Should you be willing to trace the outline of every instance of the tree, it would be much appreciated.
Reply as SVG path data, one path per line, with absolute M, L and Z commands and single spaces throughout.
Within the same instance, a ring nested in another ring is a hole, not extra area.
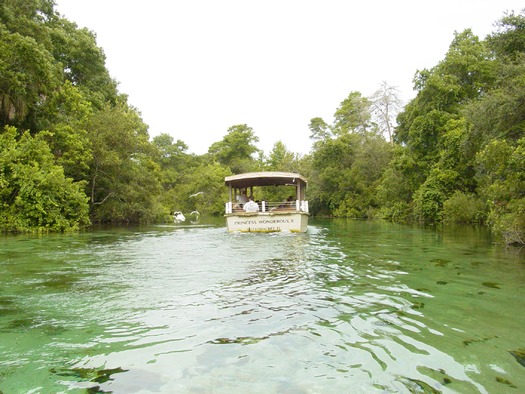
M 30 37 L 36 41 L 42 43 L 48 50 L 51 45 L 49 38 L 49 25 L 59 18 L 54 10 L 55 0 L 3 0 L 0 4 L 0 23 L 4 25 L 7 29 L 13 33 L 17 33 L 23 36 Z
M 363 134 L 371 129 L 371 115 L 370 110 L 371 104 L 370 100 L 364 97 L 358 92 L 351 92 L 346 99 L 341 102 L 334 115 L 333 131 L 336 135 L 340 135 L 350 133 L 359 133 Z
M 401 109 L 402 104 L 397 87 L 389 86 L 384 80 L 380 87 L 370 98 L 371 102 L 371 111 L 375 121 L 378 125 L 381 133 L 384 135 L 386 134 L 390 143 L 393 143 L 393 134 L 395 118 Z
M 459 117 L 462 107 L 471 101 L 482 96 L 494 80 L 495 74 L 494 66 L 487 46 L 468 29 L 461 33 L 456 33 L 444 60 L 430 70 L 419 71 L 414 80 L 415 86 L 418 91 L 417 97 L 409 103 L 398 117 L 398 126 L 394 135 L 395 141 L 410 146 L 429 139 L 422 134 L 431 133 L 431 139 L 439 138 L 441 126 L 434 122 L 440 118 L 442 124 L 453 117 Z M 413 125 L 417 122 L 419 126 L 428 121 L 423 119 L 432 113 L 432 124 L 439 128 L 431 127 L 427 132 L 427 126 L 415 130 Z M 431 146 L 423 146 L 423 151 Z M 431 155 L 435 153 L 435 149 L 430 151 Z M 429 141 L 433 146 L 435 141 Z
M 9 32 L 4 26 L 0 24 L 0 127 L 10 124 L 28 129 L 34 129 L 34 113 L 44 104 L 47 97 L 58 87 L 60 79 L 60 71 L 49 52 L 32 38 Z
M 420 163 L 415 160 L 413 156 L 406 147 L 400 145 L 394 144 L 391 154 L 392 158 L 385 169 L 376 189 L 376 199 L 380 207 L 381 216 L 385 219 L 397 222 L 406 222 L 413 221 L 412 196 L 419 186 L 424 180 L 420 167 Z
M 507 14 L 496 23 L 497 31 L 491 34 L 487 38 L 487 42 L 491 48 L 499 58 L 510 58 L 510 60 L 517 60 L 525 51 L 525 8 L 521 13 L 516 15 L 514 11 Z
M 385 168 L 390 160 L 390 148 L 382 136 L 369 132 L 364 134 L 346 133 L 338 137 L 316 142 L 311 155 L 311 167 L 308 175 L 310 182 L 309 193 L 312 212 L 341 217 L 368 217 L 372 215 L 370 208 L 378 207 L 375 201 L 375 190 Z
M 233 173 L 240 173 L 249 171 L 253 169 L 255 165 L 255 161 L 252 155 L 260 151 L 255 145 L 260 139 L 254 133 L 252 128 L 244 124 L 232 126 L 228 129 L 228 132 L 221 141 L 213 143 L 207 152 L 216 160 L 223 165 L 229 166 Z
M 497 76 L 497 68 L 487 44 L 481 41 L 468 29 L 461 33 L 456 33 L 454 38 L 444 59 L 431 69 L 418 72 L 415 79 L 415 85 L 418 90 L 416 98 L 406 105 L 404 111 L 397 116 L 398 125 L 394 134 L 394 140 L 406 146 L 404 163 L 410 166 L 405 169 L 399 167 L 400 162 L 396 162 L 396 172 L 394 168 L 386 172 L 391 176 L 397 173 L 405 174 L 407 190 L 413 190 L 412 201 L 401 200 L 386 203 L 389 208 L 413 203 L 412 210 L 419 220 L 432 223 L 442 221 L 444 204 L 457 190 L 464 193 L 473 193 L 477 187 L 474 177 L 474 156 L 479 147 L 479 141 L 473 137 L 471 126 L 464 119 L 465 109 L 489 95 Z M 396 195 L 395 191 L 386 189 L 396 185 L 384 179 L 380 190 L 383 195 Z
M 267 159 L 265 165 L 265 169 L 272 171 L 298 172 L 298 157 L 299 156 L 288 150 L 282 141 L 277 141 L 274 146 Z
M 79 29 L 76 24 L 65 19 L 58 19 L 53 25 L 51 32 L 52 45 L 52 54 L 61 67 L 64 77 L 74 85 L 78 87 L 95 108 L 100 109 L 108 102 L 115 105 L 119 97 L 116 82 L 110 76 L 105 64 L 106 58 L 102 49 L 97 46 L 95 34 L 85 28 Z
M 57 163 L 63 167 L 66 176 L 71 177 L 76 181 L 89 179 L 89 172 L 92 160 L 91 142 L 86 129 L 89 120 L 93 113 L 91 105 L 76 87 L 66 81 L 61 87 L 51 93 L 44 106 L 40 109 L 37 124 L 37 129 L 49 131 L 46 138 Z
M 525 136 L 515 144 L 502 140 L 492 140 L 477 156 L 477 175 L 480 185 L 480 195 L 489 203 L 489 220 L 495 233 L 503 237 L 507 244 L 525 244 Z
M 116 106 L 106 105 L 104 109 L 95 112 L 88 125 L 88 131 L 92 146 L 93 155 L 88 194 L 89 192 L 92 216 L 95 221 L 114 222 L 147 222 L 162 214 L 156 203 L 155 197 L 160 193 L 159 172 L 159 166 L 152 160 L 154 150 L 150 144 L 146 126 L 136 111 L 124 103 L 120 103 Z
M 182 177 L 181 182 L 174 187 L 167 190 L 162 194 L 160 198 L 163 205 L 170 213 L 181 211 L 186 214 L 196 211 L 201 215 L 216 215 L 224 213 L 224 203 L 228 200 L 227 191 L 224 185 L 224 178 L 232 174 L 229 168 L 216 162 L 211 163 L 201 163 L 197 165 L 186 168 L 180 175 Z M 168 220 L 172 220 L 171 216 Z
M 65 231 L 76 230 L 89 224 L 87 197 L 82 190 L 84 185 L 66 177 L 62 168 L 54 163 L 54 158 L 42 134 L 32 137 L 27 131 L 20 135 L 15 127 L 6 127 L 0 135 L 0 231 L 27 232 Z
M 503 138 L 516 141 L 525 134 L 525 77 L 525 54 L 521 54 L 522 61 L 501 61 L 497 71 L 497 76 L 490 90 L 479 99 L 468 104 L 463 111 L 464 115 L 472 125 L 472 134 L 471 143 L 479 149 L 491 140 Z
M 195 159 L 185 152 L 188 150 L 188 146 L 181 140 L 174 141 L 173 137 L 168 134 L 163 133 L 153 138 L 153 144 L 158 150 L 156 161 L 160 165 L 161 173 L 161 181 L 165 191 L 178 185 L 182 182 L 185 170 L 192 165 L 191 161 Z
M 309 128 L 311 132 L 310 139 L 317 141 L 324 140 L 330 137 L 331 133 L 330 127 L 321 117 L 317 117 L 310 120 Z

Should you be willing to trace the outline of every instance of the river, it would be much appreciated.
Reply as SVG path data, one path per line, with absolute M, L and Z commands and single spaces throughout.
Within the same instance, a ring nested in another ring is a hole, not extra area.
M 442 230 L 384 223 L 344 220 L 312 220 L 306 234 L 228 234 L 222 221 L 191 225 L 101 229 L 81 233 L 60 235 L 0 237 L 0 393 L 20 393 L 503 393 L 525 392 L 525 255 L 493 243 L 484 230 L 470 227 Z

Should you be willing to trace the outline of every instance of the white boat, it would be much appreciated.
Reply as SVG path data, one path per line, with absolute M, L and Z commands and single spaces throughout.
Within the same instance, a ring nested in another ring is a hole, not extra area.
M 225 205 L 225 215 L 227 223 L 227 231 L 233 232 L 306 232 L 307 228 L 309 215 L 308 202 L 305 197 L 307 181 L 301 174 L 286 172 L 253 172 L 229 176 L 224 179 L 229 192 L 229 200 Z M 286 201 L 257 201 L 256 212 L 245 212 L 244 202 L 241 198 L 243 191 L 249 196 L 253 195 L 255 186 L 257 194 L 262 191 L 264 187 L 276 187 L 290 188 L 289 197 Z

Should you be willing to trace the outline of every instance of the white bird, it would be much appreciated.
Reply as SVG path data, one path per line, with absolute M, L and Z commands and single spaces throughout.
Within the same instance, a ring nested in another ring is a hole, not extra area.
M 199 195 L 203 194 L 205 193 L 201 191 L 193 194 L 192 194 L 189 196 L 190 198 L 195 197 Z
M 198 211 L 194 210 L 189 214 L 190 218 L 190 222 L 193 224 L 197 224 L 199 222 L 200 214 Z
M 178 211 L 176 212 L 174 212 L 174 222 L 176 223 L 180 223 L 185 221 L 186 219 L 182 212 Z

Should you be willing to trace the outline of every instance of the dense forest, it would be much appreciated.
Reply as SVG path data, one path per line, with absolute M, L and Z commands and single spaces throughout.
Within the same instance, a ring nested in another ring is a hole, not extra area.
M 104 51 L 97 46 L 95 33 L 78 26 L 57 13 L 53 0 L 3 0 L 0 9 L 0 232 L 70 231 L 86 227 L 93 223 L 146 223 L 172 221 L 172 211 L 198 211 L 202 214 L 222 215 L 226 196 L 223 180 L 226 175 L 250 171 L 273 170 L 300 172 L 310 180 L 308 194 L 312 214 L 329 217 L 368 218 L 429 224 L 477 223 L 489 226 L 506 244 L 525 244 L 525 12 L 504 14 L 496 23 L 493 33 L 481 40 L 469 30 L 457 32 L 443 60 L 430 69 L 416 70 L 414 80 L 416 97 L 402 107 L 395 88 L 383 82 L 371 98 L 354 91 L 343 99 L 330 121 L 314 116 L 309 123 L 312 150 L 306 156 L 292 152 L 279 140 L 268 154 L 257 148 L 258 136 L 247 124 L 232 125 L 221 140 L 212 144 L 205 155 L 190 154 L 184 141 L 165 134 L 151 138 L 137 108 L 132 107 L 106 68 Z

